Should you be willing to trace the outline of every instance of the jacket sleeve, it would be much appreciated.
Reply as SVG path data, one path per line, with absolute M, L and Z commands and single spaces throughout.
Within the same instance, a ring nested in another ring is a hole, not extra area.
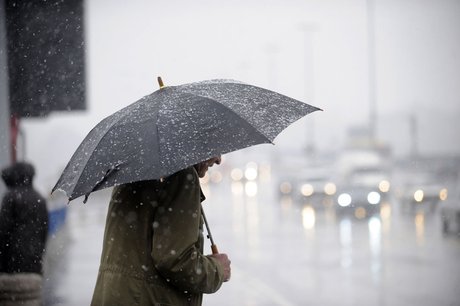
M 218 290 L 222 284 L 224 272 L 219 263 L 211 257 L 202 255 L 200 239 L 202 240 L 201 225 L 201 208 L 199 178 L 193 168 L 174 175 L 164 183 L 163 192 L 165 196 L 159 203 L 153 225 L 153 231 L 152 256 L 155 267 L 162 276 L 175 287 L 191 293 L 212 293 Z

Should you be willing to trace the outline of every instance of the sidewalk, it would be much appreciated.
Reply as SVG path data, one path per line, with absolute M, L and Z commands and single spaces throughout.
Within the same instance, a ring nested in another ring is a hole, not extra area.
M 77 199 L 67 206 L 67 215 L 65 224 L 49 237 L 45 265 L 45 276 L 46 280 L 45 291 L 45 306 L 81 306 L 90 304 L 99 266 L 102 243 L 109 192 L 104 192 L 91 195 L 90 199 L 86 205 Z

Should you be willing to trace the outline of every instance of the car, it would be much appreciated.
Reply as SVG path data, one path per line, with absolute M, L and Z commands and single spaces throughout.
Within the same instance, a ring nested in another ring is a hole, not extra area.
M 389 171 L 383 168 L 376 166 L 372 166 L 370 167 L 358 167 L 353 170 L 348 176 L 347 181 L 351 182 L 352 184 L 364 186 L 368 186 L 370 189 L 375 190 L 380 194 L 383 200 L 388 200 L 391 190 L 390 175 Z
M 321 165 L 311 164 L 307 164 L 299 165 L 295 168 L 278 175 L 278 192 L 281 197 L 285 196 L 289 196 L 296 202 L 305 204 L 307 203 L 317 207 L 321 207 L 329 202 L 333 203 L 331 197 L 335 194 L 336 188 L 334 181 L 334 172 L 330 165 Z M 328 201 L 327 198 L 331 198 Z
M 359 219 L 375 215 L 380 214 L 381 205 L 383 196 L 381 191 L 376 187 L 366 184 L 353 183 L 355 184 L 344 185 L 339 187 L 335 196 L 335 205 L 336 215 L 340 216 L 349 215 L 353 216 Z
M 448 190 L 441 182 L 437 176 L 425 171 L 412 172 L 406 173 L 406 180 L 398 190 L 397 195 L 400 207 L 403 212 L 414 212 L 421 210 L 434 212 L 439 205 L 440 202 L 446 200 L 447 196 Z
M 389 168 L 374 163 L 362 164 L 355 163 L 353 167 L 349 167 L 349 169 L 341 179 L 337 187 L 337 192 L 335 198 L 335 206 L 337 215 L 352 215 L 359 219 L 373 215 L 380 214 L 382 204 L 388 201 L 390 190 L 390 171 L 386 170 Z
M 442 226 L 442 231 L 444 235 L 452 234 L 456 235 L 460 238 L 460 188 L 459 186 L 453 196 L 450 196 L 441 204 L 440 209 L 441 222 Z
M 336 192 L 336 186 L 330 169 L 324 168 L 316 168 L 307 169 L 304 173 L 299 175 L 295 184 L 294 185 L 295 188 L 294 195 L 300 202 L 309 204 L 317 208 L 325 206 L 330 206 L 332 203 L 332 198 Z

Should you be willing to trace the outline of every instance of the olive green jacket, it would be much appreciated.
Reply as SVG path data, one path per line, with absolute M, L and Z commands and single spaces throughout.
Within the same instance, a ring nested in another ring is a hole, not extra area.
M 202 305 L 202 293 L 212 293 L 218 290 L 222 284 L 224 272 L 222 268 L 214 258 L 203 255 L 203 242 L 201 208 L 201 192 L 198 175 L 192 166 L 175 174 L 162 181 L 145 181 L 123 185 L 114 188 L 107 216 L 100 267 L 91 305 L 121 305 L 125 306 L 136 305 Z

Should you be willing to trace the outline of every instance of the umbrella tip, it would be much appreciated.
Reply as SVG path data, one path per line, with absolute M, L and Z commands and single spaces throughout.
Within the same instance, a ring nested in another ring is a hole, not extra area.
M 160 86 L 160 89 L 164 87 L 165 87 L 161 77 L 159 75 L 157 78 L 159 86 Z

